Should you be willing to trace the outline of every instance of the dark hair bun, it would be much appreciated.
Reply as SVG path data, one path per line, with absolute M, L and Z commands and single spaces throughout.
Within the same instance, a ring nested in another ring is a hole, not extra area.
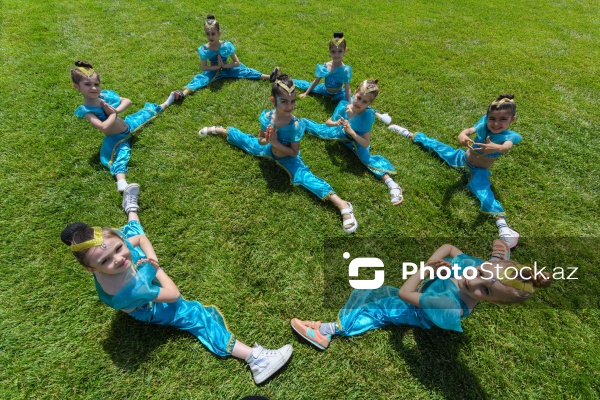
M 336 31 L 335 33 L 334 31 L 333 37 L 336 38 L 343 38 L 344 36 L 343 32 L 341 31 Z
M 75 61 L 75 67 L 93 68 L 92 64 L 86 61 L 79 60 Z
M 514 99 L 514 95 L 512 94 L 502 94 L 496 98 L 496 101 L 499 101 L 505 98 L 510 99 Z
M 69 246 L 72 244 L 74 234 L 79 231 L 82 230 L 86 229 L 90 226 L 89 225 L 82 222 L 76 222 L 67 226 L 61 233 L 61 238 L 62 242 Z
M 215 14 L 208 14 L 206 18 L 208 20 L 214 20 L 216 19 L 214 15 Z

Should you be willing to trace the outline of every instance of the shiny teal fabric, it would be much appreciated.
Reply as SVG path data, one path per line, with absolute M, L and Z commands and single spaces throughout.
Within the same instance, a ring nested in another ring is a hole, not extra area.
M 399 288 L 385 286 L 371 290 L 360 290 L 356 289 L 351 293 L 350 297 L 338 314 L 338 321 L 336 325 L 336 334 L 343 336 L 353 336 L 388 325 L 410 325 L 428 329 L 434 326 L 444 329 L 462 332 L 461 319 L 469 315 L 468 307 L 460 300 L 458 289 L 455 283 L 449 279 L 432 279 L 424 282 L 421 289 L 420 308 L 408 303 L 398 297 Z M 457 264 L 461 270 L 468 266 L 478 266 L 485 261 L 463 254 L 462 254 L 452 259 L 446 259 L 452 264 Z
M 203 71 L 195 76 L 185 87 L 194 91 L 207 86 L 214 80 L 218 80 L 226 78 L 245 79 L 252 79 L 257 80 L 261 78 L 262 73 L 256 70 L 246 67 L 242 62 L 238 67 L 213 71 Z M 205 45 L 199 47 L 198 52 L 200 59 L 208 61 L 210 65 L 218 65 L 218 55 L 220 55 L 223 63 L 228 63 L 228 58 L 235 53 L 235 49 L 232 43 L 227 41 L 222 43 L 217 53 L 211 50 Z
M 138 320 L 152 324 L 167 325 L 189 332 L 195 336 L 213 353 L 220 356 L 226 356 L 230 354 L 235 342 L 235 337 L 228 331 L 224 318 L 215 306 L 204 306 L 196 301 L 187 301 L 181 297 L 174 303 L 153 302 L 160 292 L 160 286 L 156 280 L 156 271 L 150 263 L 142 263 L 138 268 L 137 274 L 116 294 L 112 296 L 106 293 L 96 280 L 96 289 L 100 299 L 109 306 L 118 310 L 135 308 L 129 315 Z M 123 239 L 132 254 L 134 265 L 140 259 L 146 257 L 140 247 L 133 247 L 127 238 L 138 235 L 144 235 L 143 229 L 138 221 L 131 221 L 118 232 Z
M 459 149 L 455 149 L 450 146 L 431 138 L 420 132 L 414 135 L 413 140 L 427 150 L 433 151 L 449 165 L 453 168 L 463 171 L 467 174 L 468 180 L 467 188 L 477 197 L 480 202 L 480 210 L 493 216 L 505 216 L 506 214 L 501 204 L 495 197 L 491 187 L 491 183 L 489 179 L 491 173 L 488 169 L 475 167 L 467 162 L 465 150 Z
M 131 134 L 143 125 L 152 119 L 159 113 L 163 111 L 160 105 L 154 103 L 146 102 L 144 108 L 133 114 L 128 115 L 123 119 L 128 127 L 123 133 L 107 136 L 103 139 L 100 151 L 100 160 L 103 165 L 109 168 L 112 175 L 115 176 L 120 173 L 126 173 L 128 170 L 127 166 L 130 159 L 131 151 L 131 147 L 129 141 Z M 75 110 L 75 115 L 83 119 L 86 113 L 93 113 L 100 121 L 105 121 L 108 117 L 101 107 L 93 107 L 82 105 Z M 108 104 L 115 108 L 120 105 L 120 97 L 116 92 L 109 90 L 102 90 L 100 97 Z
M 351 137 L 346 134 L 342 126 L 338 126 L 330 127 L 325 124 L 319 124 L 311 120 L 306 120 L 306 129 L 309 134 L 328 140 L 336 140 L 340 142 L 350 149 L 369 170 L 372 173 L 378 178 L 382 178 L 385 174 L 395 175 L 396 171 L 393 165 L 384 157 L 380 155 L 370 155 L 370 146 L 365 148 L 361 146 Z M 348 120 L 353 130 L 360 136 L 370 132 L 373 124 L 375 111 L 369 107 L 361 113 L 349 119 L 346 111 L 346 107 L 349 103 L 342 99 L 337 106 L 332 116 L 331 120 L 336 121 L 343 118 Z

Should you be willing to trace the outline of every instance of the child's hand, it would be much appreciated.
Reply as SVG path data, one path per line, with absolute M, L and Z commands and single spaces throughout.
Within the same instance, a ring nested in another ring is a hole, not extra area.
M 160 266 L 158 262 L 158 260 L 150 258 L 143 258 L 137 261 L 136 266 L 138 266 L 144 263 L 149 263 L 156 269 L 160 268 Z
M 277 129 L 275 128 L 271 125 L 269 125 L 265 133 L 266 138 L 269 143 L 273 144 L 277 142 L 278 140 L 277 133 Z
M 116 109 L 107 103 L 102 100 L 100 100 L 103 110 L 107 115 L 116 114 L 118 114 L 117 113 Z
M 492 143 L 489 137 L 489 135 L 486 139 L 486 143 L 474 143 L 470 148 L 479 152 L 483 154 L 489 154 L 493 153 L 498 152 L 502 149 L 502 146 L 495 143 Z
M 348 104 L 346 107 L 346 112 L 349 118 L 351 118 L 354 114 L 354 110 L 352 104 Z
M 221 68 L 225 67 L 224 66 L 223 60 L 222 59 L 220 55 L 218 55 L 218 66 Z
M 442 259 L 438 260 L 434 260 L 429 262 L 428 265 L 429 266 L 433 268 L 433 269 L 437 271 L 440 267 L 444 266 L 450 268 L 452 268 L 452 266 L 449 262 Z
M 338 126 L 343 126 L 346 121 L 342 116 L 340 119 L 335 122 L 337 125 Z
M 466 134 L 461 133 L 458 138 L 459 144 L 462 146 L 468 147 L 472 149 L 473 140 L 469 138 Z

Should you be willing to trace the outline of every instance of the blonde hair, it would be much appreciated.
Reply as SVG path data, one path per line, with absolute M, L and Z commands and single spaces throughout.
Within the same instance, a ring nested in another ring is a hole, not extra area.
M 552 280 L 551 274 L 541 271 L 535 272 L 532 267 L 525 265 L 519 264 L 513 260 L 507 260 L 503 261 L 497 261 L 498 265 L 504 266 L 504 270 L 502 273 L 506 278 L 502 280 L 499 280 L 504 286 L 511 298 L 503 301 L 498 301 L 499 304 L 510 304 L 519 303 L 524 301 L 532 296 L 533 292 L 533 288 L 546 288 L 551 284 Z M 529 291 L 517 288 L 511 285 L 511 281 L 515 281 L 522 282 L 526 284 L 531 284 L 532 290 Z M 516 272 L 510 276 L 507 276 L 507 270 L 512 266 L 511 270 Z

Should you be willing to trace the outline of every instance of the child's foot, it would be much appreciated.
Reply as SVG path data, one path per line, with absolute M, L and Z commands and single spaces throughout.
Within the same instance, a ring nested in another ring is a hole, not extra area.
M 220 126 L 212 126 L 210 127 L 204 127 L 198 132 L 199 136 L 204 137 L 208 135 L 209 133 L 213 135 L 217 135 L 217 128 L 219 128 L 224 129 Z
M 291 326 L 294 330 L 297 333 L 305 339 L 310 343 L 319 349 L 324 350 L 328 347 L 331 340 L 331 335 L 324 335 L 319 332 L 319 329 L 321 325 L 321 321 L 304 321 L 294 318 L 290 322 Z
M 381 120 L 381 121 L 387 125 L 389 125 L 391 122 L 391 116 L 389 116 L 386 112 L 385 114 L 375 113 L 376 117 Z
M 499 231 L 499 235 L 501 240 L 507 244 L 510 249 L 514 248 L 517 244 L 520 236 L 519 233 L 507 227 L 505 228 L 500 228 Z
M 126 214 L 128 214 L 131 212 L 139 212 L 138 199 L 140 189 L 140 185 L 136 183 L 132 183 L 127 186 L 123 192 L 123 198 L 122 207 Z
M 345 232 L 350 234 L 355 232 L 358 228 L 358 224 L 353 212 L 353 208 L 350 202 L 347 202 L 348 207 L 340 210 L 343 219 L 342 224 L 343 222 L 343 229 Z M 348 215 L 349 217 L 345 218 L 343 217 Z
M 413 136 L 413 134 L 405 128 L 398 125 L 391 125 L 387 128 L 407 138 L 412 138 Z
M 403 195 L 402 188 L 398 185 L 396 185 L 390 188 L 391 201 L 393 205 L 398 205 L 402 203 L 403 201 Z
M 275 350 L 266 349 L 255 343 L 251 353 L 246 360 L 252 372 L 256 384 L 260 384 L 270 377 L 287 363 L 292 354 L 293 350 L 292 346 L 288 344 L 279 349 Z
M 492 258 L 499 260 L 509 260 L 510 258 L 510 249 L 507 243 L 506 244 L 503 240 L 497 239 L 493 241 Z

